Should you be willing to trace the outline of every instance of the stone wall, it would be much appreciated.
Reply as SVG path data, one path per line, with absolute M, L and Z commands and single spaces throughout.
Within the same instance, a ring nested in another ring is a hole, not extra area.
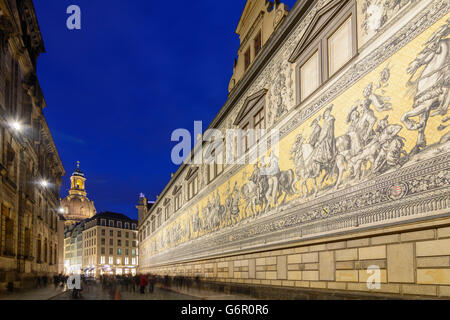
M 420 222 L 404 226 L 392 227 L 377 231 L 369 231 L 343 236 L 337 236 L 305 243 L 257 252 L 244 252 L 236 255 L 216 257 L 208 260 L 188 261 L 177 264 L 141 269 L 141 272 L 148 272 L 157 274 L 174 276 L 179 275 L 192 277 L 199 276 L 205 281 L 232 284 L 243 284 L 261 286 L 273 286 L 282 288 L 311 289 L 330 289 L 341 292 L 400 295 L 406 298 L 417 296 L 439 298 L 450 297 L 450 218 L 432 221 Z M 379 266 L 381 273 L 381 288 L 370 290 L 367 285 L 369 274 L 367 270 L 369 266 Z M 299 294 L 292 292 L 292 296 Z

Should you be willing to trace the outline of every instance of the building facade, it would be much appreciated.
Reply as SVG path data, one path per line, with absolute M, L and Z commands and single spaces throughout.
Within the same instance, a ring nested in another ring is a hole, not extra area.
M 43 113 L 46 103 L 36 75 L 36 66 L 39 55 L 45 51 L 32 1 L 19 1 L 1 0 L 0 5 L 0 204 L 1 208 L 0 219 L 0 290 L 12 286 L 30 286 L 35 276 L 50 276 L 58 272 L 58 246 L 63 245 L 59 243 L 58 228 L 59 190 L 61 183 L 61 178 L 65 173 L 57 150 Z
M 98 214 L 75 225 L 70 226 L 66 228 L 65 247 L 65 274 L 83 274 L 91 276 L 112 275 L 135 275 L 137 270 L 138 262 L 138 231 L 137 229 L 138 221 L 133 220 L 122 214 L 107 212 L 103 212 Z
M 81 171 L 79 162 L 77 162 L 77 167 L 70 179 L 71 185 L 68 196 L 60 201 L 61 205 L 61 209 L 64 217 L 66 226 L 76 224 L 82 221 L 93 217 L 96 213 L 94 202 L 87 198 L 86 185 L 86 178 L 83 172 Z
M 138 262 L 138 231 L 137 229 L 138 221 L 133 220 L 122 214 L 108 212 L 104 212 L 96 215 L 91 219 L 87 221 L 83 233 L 83 269 L 88 275 L 97 276 L 106 274 L 111 275 L 135 275 L 137 270 Z
M 64 237 L 64 274 L 81 274 L 83 269 L 83 233 L 85 225 L 85 221 L 81 221 L 81 222 L 67 226 L 65 226 Z
M 247 2 L 244 12 L 258 12 L 243 15 L 239 24 L 242 33 L 237 65 L 244 63 L 246 71 L 235 79 L 227 101 L 209 127 L 220 130 L 224 137 L 226 129 L 270 128 L 257 139 L 246 136 L 226 142 L 224 151 L 215 153 L 216 159 L 234 148 L 245 151 L 238 157 L 244 164 L 183 164 L 151 208 L 147 209 L 147 199 L 141 198 L 139 207 L 140 271 L 159 274 L 197 276 L 213 282 L 282 288 L 409 296 L 450 297 L 450 175 L 449 171 L 450 141 L 448 106 L 449 98 L 450 3 L 446 0 L 399 1 L 343 0 L 299 0 L 286 16 L 282 4 L 256 0 Z M 281 11 L 273 21 L 274 29 L 256 56 L 244 54 L 258 41 L 250 41 L 261 26 L 256 17 L 265 17 L 278 7 Z M 375 269 L 380 285 L 372 287 L 366 282 L 373 273 Z M 267 142 L 269 152 L 258 155 L 258 147 Z M 270 133 L 278 133 L 279 139 L 272 140 Z

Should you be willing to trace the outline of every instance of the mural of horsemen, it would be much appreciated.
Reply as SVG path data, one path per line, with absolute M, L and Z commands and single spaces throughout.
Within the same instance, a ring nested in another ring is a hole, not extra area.
M 450 150 L 450 138 L 448 108 L 450 101 L 450 19 L 416 41 L 415 48 L 424 45 L 423 49 L 416 54 L 408 46 L 402 56 L 410 57 L 401 61 L 392 56 L 366 77 L 359 80 L 358 84 L 346 89 L 345 93 L 326 104 L 322 110 L 303 118 L 303 125 L 294 127 L 266 154 L 262 155 L 253 163 L 244 165 L 220 185 L 212 185 L 210 193 L 190 209 L 187 220 L 173 226 L 172 232 L 155 239 L 155 250 L 160 250 L 170 244 L 175 245 L 229 227 L 233 227 L 244 221 L 249 222 L 266 214 L 278 214 L 284 205 L 295 199 L 293 205 L 310 200 L 383 175 L 387 176 L 398 169 L 423 161 Z M 367 197 L 353 200 L 344 199 L 330 209 L 334 212 L 342 212 L 359 206 L 358 201 L 364 204 L 376 203 L 389 195 L 374 193 Z M 302 215 L 302 219 L 308 219 L 307 215 Z M 280 154 L 275 151 L 279 146 Z M 442 176 L 449 176 L 445 171 Z

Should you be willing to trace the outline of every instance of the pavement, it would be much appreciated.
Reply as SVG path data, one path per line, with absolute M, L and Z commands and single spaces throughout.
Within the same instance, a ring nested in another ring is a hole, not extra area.
M 206 290 L 195 288 L 180 288 L 172 286 L 169 290 L 156 285 L 154 292 L 142 294 L 138 291 L 134 292 L 127 290 L 119 290 L 119 294 L 111 297 L 108 291 L 102 289 L 101 284 L 96 284 L 84 288 L 80 300 L 188 300 L 228 300 L 232 301 L 253 300 L 251 297 L 240 295 L 234 295 L 225 293 Z M 45 288 L 35 289 L 24 291 L 16 291 L 12 293 L 0 293 L 0 300 L 72 300 L 72 292 L 67 290 L 61 286 L 55 289 L 53 285 L 49 285 Z
M 5 292 L 0 293 L 0 300 L 49 300 L 56 296 L 60 295 L 65 292 L 65 288 L 59 287 L 55 289 L 53 285 L 48 285 L 47 287 L 43 288 L 27 290 L 17 290 L 11 293 Z
M 193 296 L 201 300 L 227 300 L 232 301 L 251 300 L 255 300 L 254 298 L 247 296 L 243 295 L 229 294 L 222 292 L 213 291 L 195 288 L 188 289 L 184 287 L 184 288 L 173 287 L 169 290 L 179 293 Z

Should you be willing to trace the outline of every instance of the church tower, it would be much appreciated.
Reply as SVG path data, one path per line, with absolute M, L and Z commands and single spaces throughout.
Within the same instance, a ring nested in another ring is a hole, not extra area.
M 63 215 L 66 220 L 66 226 L 69 226 L 90 218 L 94 216 L 97 213 L 93 202 L 87 198 L 86 185 L 86 178 L 84 174 L 80 168 L 80 163 L 78 160 L 76 169 L 73 173 L 70 179 L 71 184 L 68 197 L 61 200 L 61 207 L 63 211 Z
M 86 197 L 87 195 L 85 188 L 85 185 L 86 179 L 83 172 L 80 169 L 80 163 L 81 162 L 77 161 L 77 168 L 70 178 L 71 182 L 71 188 L 69 192 L 70 195 L 80 195 Z

